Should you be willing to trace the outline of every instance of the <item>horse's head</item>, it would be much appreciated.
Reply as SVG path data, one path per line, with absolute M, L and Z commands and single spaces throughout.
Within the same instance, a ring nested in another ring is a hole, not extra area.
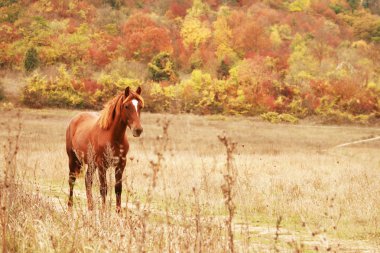
M 142 98 L 140 94 L 141 94 L 141 87 L 137 88 L 136 92 L 131 91 L 129 87 L 128 86 L 125 90 L 125 98 L 123 101 L 122 106 L 122 110 L 121 114 L 128 127 L 131 129 L 134 137 L 139 137 L 143 131 L 140 120 L 140 114 L 141 110 L 144 106 L 144 103 Z

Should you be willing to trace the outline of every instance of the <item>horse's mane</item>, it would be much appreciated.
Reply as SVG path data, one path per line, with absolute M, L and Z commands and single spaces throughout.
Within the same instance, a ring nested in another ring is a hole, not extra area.
M 121 108 L 121 104 L 127 99 L 129 100 L 135 98 L 136 98 L 141 101 L 142 105 L 144 105 L 144 101 L 140 95 L 132 91 L 131 90 L 129 95 L 126 99 L 123 91 L 106 103 L 103 109 L 100 113 L 100 116 L 97 122 L 101 128 L 105 129 L 109 129 L 109 128 L 114 120 L 120 113 Z

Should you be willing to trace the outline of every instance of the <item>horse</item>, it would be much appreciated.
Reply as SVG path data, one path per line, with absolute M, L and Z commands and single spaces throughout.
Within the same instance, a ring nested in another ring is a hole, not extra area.
M 100 191 L 103 209 L 105 208 L 105 204 L 107 192 L 107 182 L 106 177 L 107 161 L 107 153 L 111 149 L 112 156 L 112 160 L 115 160 L 115 179 L 116 211 L 121 212 L 122 175 L 126 164 L 126 156 L 129 150 L 129 143 L 125 134 L 127 127 L 131 129 L 134 137 L 139 137 L 143 131 L 140 120 L 140 116 L 141 110 L 144 106 L 144 101 L 141 95 L 141 86 L 134 92 L 128 86 L 124 91 L 120 93 L 108 102 L 100 113 L 90 112 L 84 112 L 77 115 L 72 118 L 66 130 L 66 149 L 69 160 L 69 184 L 70 190 L 68 204 L 70 210 L 73 205 L 73 190 L 76 179 L 83 165 L 87 164 L 88 168 L 85 177 L 85 181 L 88 209 L 93 211 L 92 186 L 92 179 L 93 173 L 97 168 L 100 185 Z

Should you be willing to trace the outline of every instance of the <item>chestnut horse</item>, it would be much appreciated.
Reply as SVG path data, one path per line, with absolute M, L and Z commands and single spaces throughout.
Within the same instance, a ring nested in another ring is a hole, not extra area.
M 85 177 L 85 181 L 87 200 L 89 210 L 93 210 L 92 187 L 92 175 L 96 168 L 98 171 L 103 208 L 105 207 L 105 203 L 107 191 L 106 168 L 107 170 L 106 160 L 107 152 L 111 151 L 112 158 L 116 158 L 115 169 L 115 181 L 116 209 L 119 213 L 121 209 L 122 175 L 126 164 L 126 155 L 129 149 L 129 144 L 125 134 L 127 126 L 131 129 L 134 137 L 139 137 L 143 130 L 140 121 L 140 112 L 144 105 L 140 87 L 134 92 L 128 87 L 122 92 L 106 104 L 100 115 L 98 113 L 84 112 L 77 115 L 71 120 L 66 131 L 66 149 L 69 159 L 69 179 L 70 193 L 68 203 L 70 209 L 73 204 L 73 189 L 76 177 L 80 171 L 82 165 L 87 164 L 88 168 Z

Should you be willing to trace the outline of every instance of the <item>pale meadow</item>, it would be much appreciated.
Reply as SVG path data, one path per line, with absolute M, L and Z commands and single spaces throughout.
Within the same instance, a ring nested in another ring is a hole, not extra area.
M 376 141 L 335 148 L 338 144 L 380 136 L 380 128 L 351 126 L 323 126 L 310 122 L 302 122 L 296 125 L 266 123 L 254 118 L 226 117 L 210 117 L 189 115 L 141 114 L 144 132 L 140 138 L 134 138 L 128 130 L 130 150 L 124 176 L 122 201 L 124 207 L 121 216 L 115 213 L 115 200 L 111 168 L 109 173 L 108 208 L 104 213 L 99 207 L 99 191 L 97 184 L 93 190 L 97 200 L 97 209 L 91 213 L 87 211 L 83 176 L 78 178 L 74 190 L 74 208 L 70 213 L 67 209 L 68 191 L 68 161 L 65 149 L 65 130 L 69 121 L 78 111 L 52 109 L 36 110 L 22 108 L 1 112 L 1 126 L 0 137 L 2 152 L 1 187 L 2 247 L 11 252 L 229 252 L 380 252 L 380 142 Z M 226 184 L 226 148 L 218 139 L 218 135 L 228 136 L 232 142 L 236 142 L 236 148 L 232 154 L 233 180 L 231 191 L 234 208 L 231 226 L 234 245 L 231 249 L 228 228 L 228 212 L 221 185 Z M 16 136 L 19 122 L 21 126 L 18 145 Z M 17 172 L 12 178 L 5 178 L 13 169 Z M 168 121 L 168 134 L 163 133 L 163 126 Z M 15 150 L 15 158 L 9 160 Z

